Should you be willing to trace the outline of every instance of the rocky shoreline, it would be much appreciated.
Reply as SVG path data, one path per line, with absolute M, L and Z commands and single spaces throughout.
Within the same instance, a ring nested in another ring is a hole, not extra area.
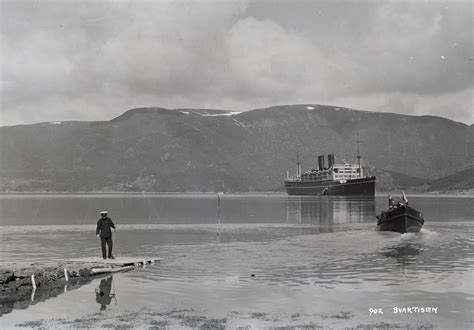
M 93 258 L 87 258 L 67 261 L 45 263 L 23 264 L 13 264 L 0 266 L 0 316 L 10 312 L 14 309 L 23 309 L 33 304 L 56 296 L 64 292 L 78 288 L 91 282 L 96 278 L 102 277 L 111 273 L 128 271 L 154 262 L 160 259 L 127 259 L 108 261 L 100 261 Z

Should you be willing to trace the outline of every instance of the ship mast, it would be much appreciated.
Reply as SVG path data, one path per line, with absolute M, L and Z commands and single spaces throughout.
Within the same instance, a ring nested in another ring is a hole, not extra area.
M 359 177 L 362 177 L 362 173 L 361 162 L 360 150 L 359 145 L 361 141 L 359 139 L 358 130 L 357 132 L 357 158 L 359 170 Z

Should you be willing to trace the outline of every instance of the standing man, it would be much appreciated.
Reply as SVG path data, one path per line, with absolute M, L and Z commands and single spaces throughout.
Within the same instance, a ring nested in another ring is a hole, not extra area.
M 101 241 L 102 255 L 105 260 L 107 255 L 106 252 L 106 243 L 108 246 L 108 259 L 115 259 L 112 253 L 113 244 L 112 237 L 112 233 L 111 228 L 114 228 L 115 232 L 115 226 L 111 219 L 112 218 L 107 217 L 108 211 L 103 211 L 99 213 L 101 214 L 101 218 L 98 220 L 96 232 L 96 237 L 100 237 Z

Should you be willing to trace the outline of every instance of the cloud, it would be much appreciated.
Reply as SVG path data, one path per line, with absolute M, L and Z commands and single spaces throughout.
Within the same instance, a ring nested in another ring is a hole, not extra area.
M 41 2 L 35 1 L 1 2 L 0 102 L 1 110 L 0 125 L 60 120 L 108 120 L 133 107 L 145 106 L 182 107 L 205 107 L 244 110 L 278 104 L 305 103 L 324 103 L 377 111 L 390 111 L 415 114 L 436 114 L 472 124 L 473 47 L 471 2 L 368 1 L 356 6 L 350 2 L 293 3 L 284 1 L 272 3 L 247 1 L 181 1 L 138 2 L 126 1 Z
M 474 115 L 472 97 L 474 94 L 474 88 L 471 87 L 464 90 L 441 94 L 425 95 L 421 95 L 413 93 L 393 92 L 385 93 L 377 93 L 365 96 L 349 97 L 342 97 L 330 101 L 342 106 L 372 111 L 387 112 L 418 115 L 431 115 L 447 117 L 453 120 L 468 123 L 474 123 Z
M 412 1 L 402 2 L 388 1 L 374 10 L 371 22 L 371 30 L 364 39 L 356 55 L 356 62 L 368 68 L 362 77 L 361 91 L 393 92 L 397 91 L 410 93 L 433 94 L 459 91 L 473 85 L 472 49 L 473 51 L 472 16 L 461 12 L 462 7 L 469 11 L 469 6 L 460 2 L 456 2 L 451 6 L 446 3 L 438 2 L 432 3 Z
M 159 105 L 172 107 L 187 106 L 199 106 L 199 101 L 203 86 L 210 86 L 219 61 L 223 61 L 220 39 L 246 7 L 246 1 L 236 1 L 224 3 L 181 1 L 177 2 L 165 1 L 144 3 L 108 1 L 99 3 L 83 2 L 71 12 L 71 3 L 49 3 L 39 6 L 37 2 L 2 3 L 2 53 L 1 68 L 2 88 L 1 93 L 2 123 L 17 123 L 58 119 L 109 119 L 134 106 Z
M 282 101 L 288 97 L 293 97 L 310 92 L 312 90 L 320 94 L 325 87 L 321 77 L 328 76 L 328 68 L 331 64 L 319 54 L 318 50 L 309 40 L 293 31 L 286 30 L 274 22 L 269 20 L 259 21 L 253 18 L 248 18 L 238 22 L 229 32 L 226 40 L 228 48 L 230 69 L 232 69 L 232 76 L 237 77 L 237 82 L 227 87 L 230 93 L 239 97 L 246 97 L 257 98 L 262 95 L 271 100 Z

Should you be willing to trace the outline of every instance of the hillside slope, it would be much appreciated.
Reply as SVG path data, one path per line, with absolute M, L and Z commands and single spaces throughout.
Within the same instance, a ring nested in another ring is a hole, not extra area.
M 287 170 L 295 172 L 296 145 L 299 145 L 304 169 L 315 167 L 317 155 L 334 153 L 337 160 L 353 161 L 356 154 L 356 134 L 359 133 L 364 164 L 370 167 L 425 179 L 434 179 L 455 173 L 473 163 L 473 127 L 443 118 L 427 116 L 411 116 L 361 111 L 329 106 L 307 105 L 293 105 L 254 110 L 237 114 L 219 110 L 145 108 L 133 109 L 110 121 L 96 122 L 63 122 L 59 124 L 45 123 L 7 127 L 0 127 L 0 190 L 83 191 L 259 191 L 280 189 Z
M 467 192 L 471 191 L 474 192 L 474 168 L 470 168 L 451 175 L 438 179 L 430 183 L 427 189 L 428 191 L 445 193 L 448 192 L 452 193 L 461 192 Z

